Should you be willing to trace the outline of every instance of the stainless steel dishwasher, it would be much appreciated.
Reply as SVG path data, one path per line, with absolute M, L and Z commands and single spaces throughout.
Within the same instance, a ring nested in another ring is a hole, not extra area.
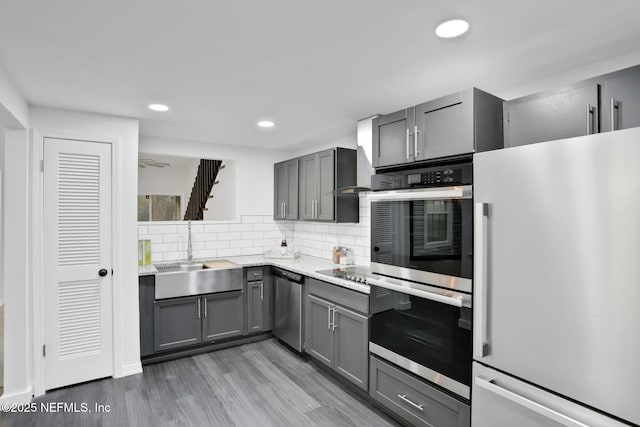
M 275 280 L 274 335 L 281 340 L 299 352 L 303 350 L 303 327 L 304 311 L 303 296 L 304 276 L 277 268 L 273 268 L 273 275 Z

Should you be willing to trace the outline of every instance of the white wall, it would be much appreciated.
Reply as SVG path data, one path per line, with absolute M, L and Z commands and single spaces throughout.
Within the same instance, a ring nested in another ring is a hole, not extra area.
M 26 100 L 12 82 L 10 77 L 0 64 L 0 124 L 10 128 L 21 129 L 26 129 L 29 125 L 29 108 Z
M 137 249 L 137 189 L 138 169 L 137 165 L 138 151 L 138 119 L 127 118 L 40 107 L 34 107 L 30 112 L 31 125 L 41 137 L 54 136 L 63 136 L 81 139 L 98 140 L 116 140 L 112 146 L 113 166 L 113 207 L 114 211 L 113 228 L 114 310 L 114 373 L 116 377 L 137 373 L 141 371 L 139 347 L 139 327 Z M 42 158 L 41 139 L 34 141 L 34 146 L 39 148 L 37 152 L 38 158 Z M 40 196 L 34 193 L 34 209 L 40 209 Z M 39 390 L 39 377 L 36 371 L 36 394 Z M 33 342 L 38 345 L 38 336 L 36 332 Z M 34 270 L 42 269 L 40 264 L 34 266 Z
M 29 250 L 30 197 L 29 161 L 29 136 L 26 130 L 6 129 L 3 150 L 3 163 L 0 167 L 3 173 L 2 186 L 2 235 L 4 239 L 3 264 L 5 312 L 5 331 L 4 340 L 5 357 L 4 394 L 0 400 L 8 402 L 28 402 L 32 394 L 32 330 L 31 315 L 32 311 L 31 300 Z
M 214 197 L 208 200 L 205 207 L 209 210 L 204 211 L 204 221 L 215 221 L 232 220 L 236 218 L 236 214 L 235 210 L 236 204 L 236 183 L 238 179 L 236 172 L 236 161 L 230 160 L 224 160 L 224 168 L 219 171 L 216 179 L 219 183 L 214 186 L 210 194 Z
M 4 137 L 5 131 L 4 127 L 0 125 L 0 272 L 4 272 L 3 263 L 3 235 L 2 218 L 4 217 L 3 212 L 3 194 L 2 179 L 4 167 Z M 0 305 L 4 305 L 4 278 L 2 274 L 0 274 Z M 4 339 L 1 336 L 0 339 Z M 0 376 L 3 374 L 0 372 Z
M 235 162 L 236 176 L 235 192 L 240 196 L 235 199 L 237 220 L 243 215 L 273 215 L 273 163 L 293 157 L 290 153 L 280 151 L 266 150 L 200 142 L 187 141 L 141 136 L 140 141 L 140 152 L 202 158 L 231 160 Z

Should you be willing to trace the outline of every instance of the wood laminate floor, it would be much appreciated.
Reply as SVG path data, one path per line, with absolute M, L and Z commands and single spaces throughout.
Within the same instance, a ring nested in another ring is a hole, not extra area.
M 144 373 L 119 379 L 106 379 L 55 390 L 33 401 L 37 404 L 53 402 L 75 403 L 80 410 L 85 403 L 92 413 L 30 413 L 14 414 L 0 413 L 0 427 L 49 426 L 241 426 L 398 426 L 395 422 L 359 398 L 344 390 L 342 385 L 312 363 L 306 362 L 271 339 L 260 342 L 144 367 Z M 96 413 L 95 404 L 110 405 L 110 413 Z

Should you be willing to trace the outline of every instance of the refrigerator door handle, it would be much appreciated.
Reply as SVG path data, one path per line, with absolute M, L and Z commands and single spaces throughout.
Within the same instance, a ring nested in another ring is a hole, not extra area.
M 488 380 L 480 377 L 475 377 L 474 381 L 476 385 L 492 393 L 500 396 L 518 405 L 526 408 L 542 416 L 568 427 L 589 427 L 589 426 L 559 412 L 511 391 L 497 385 L 492 380 Z
M 481 359 L 489 354 L 489 345 L 486 338 L 487 324 L 487 272 L 488 268 L 487 255 L 488 213 L 488 203 L 475 203 L 474 216 L 474 255 L 475 259 L 474 268 L 474 323 L 475 329 L 473 339 L 473 354 L 476 359 Z

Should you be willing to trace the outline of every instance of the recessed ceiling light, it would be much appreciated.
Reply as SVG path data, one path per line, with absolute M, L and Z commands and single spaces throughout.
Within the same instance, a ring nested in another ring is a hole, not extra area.
M 468 21 L 457 19 L 442 22 L 436 29 L 435 32 L 438 37 L 445 38 L 450 38 L 457 37 L 468 31 L 469 25 Z
M 151 104 L 147 107 L 151 110 L 159 112 L 165 112 L 169 110 L 169 108 L 167 105 L 161 104 Z
M 273 121 L 267 120 L 260 120 L 262 121 L 258 121 L 257 125 L 260 127 L 265 128 L 269 128 L 274 127 L 275 123 Z

